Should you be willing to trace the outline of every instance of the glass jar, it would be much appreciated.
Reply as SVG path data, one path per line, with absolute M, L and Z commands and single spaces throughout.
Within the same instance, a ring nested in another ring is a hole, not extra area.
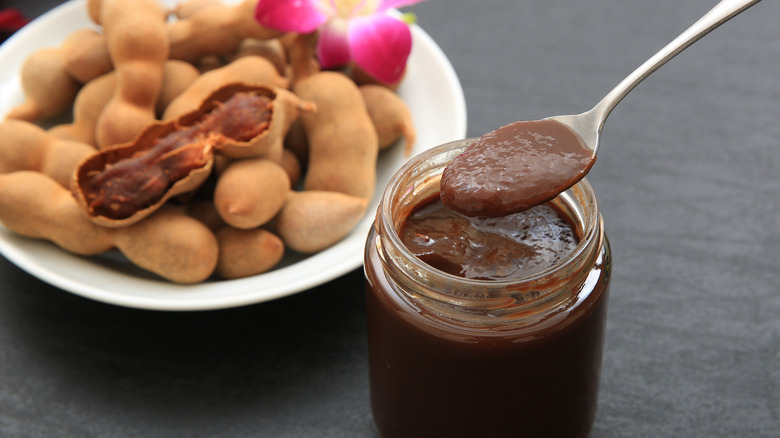
M 444 437 L 584 437 L 589 433 L 596 411 L 612 257 L 592 187 L 585 179 L 551 201 L 572 226 L 580 240 L 571 255 L 538 273 L 513 281 L 475 280 L 448 274 L 424 263 L 405 247 L 397 231 L 414 207 L 438 193 L 441 171 L 475 139 L 466 139 L 438 146 L 411 159 L 389 182 L 379 206 L 374 226 L 368 237 L 365 255 L 370 391 L 373 419 L 383 438 Z

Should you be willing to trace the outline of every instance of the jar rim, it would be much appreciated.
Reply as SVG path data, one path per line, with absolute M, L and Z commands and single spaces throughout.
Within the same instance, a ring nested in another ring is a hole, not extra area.
M 407 176 L 420 172 L 420 167 L 433 169 L 437 165 L 441 165 L 441 156 L 450 154 L 453 158 L 469 145 L 478 140 L 477 138 L 468 138 L 438 145 L 424 151 L 406 162 L 391 178 L 386 187 L 379 205 L 378 215 L 383 237 L 387 239 L 394 252 L 402 256 L 407 264 L 411 265 L 413 269 L 421 272 L 426 271 L 429 275 L 466 288 L 488 288 L 495 289 L 537 284 L 549 281 L 549 278 L 582 258 L 592 245 L 594 239 L 600 238 L 600 216 L 594 191 L 589 182 L 583 178 L 571 188 L 560 194 L 553 202 L 558 202 L 570 207 L 577 203 L 577 199 L 586 201 L 585 211 L 576 218 L 570 218 L 580 230 L 578 243 L 574 250 L 550 266 L 521 278 L 488 280 L 467 278 L 435 269 L 414 255 L 402 241 L 393 219 L 395 195 L 401 191 L 408 192 L 412 187 L 402 187 L 405 183 Z

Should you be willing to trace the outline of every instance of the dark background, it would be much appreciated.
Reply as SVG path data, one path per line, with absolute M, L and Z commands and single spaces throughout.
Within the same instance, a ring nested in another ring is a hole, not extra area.
M 780 437 L 780 76 L 780 4 L 768 0 L 753 7 L 696 44 L 644 82 L 618 106 L 605 127 L 600 157 L 589 177 L 598 195 L 615 259 L 599 409 L 592 437 Z M 96 436 L 376 437 L 368 405 L 363 277 L 361 269 L 309 291 L 275 301 L 235 309 L 189 313 L 142 311 L 89 301 L 40 282 L 0 257 L 0 437 Z M 473 137 L 509 122 L 586 111 L 627 74 L 711 8 L 715 0 L 484 0 L 431 0 L 408 8 L 449 57 L 461 80 L 468 103 L 468 135 Z M 3 0 L 2 6 L 16 6 L 30 19 L 57 5 L 58 1 Z

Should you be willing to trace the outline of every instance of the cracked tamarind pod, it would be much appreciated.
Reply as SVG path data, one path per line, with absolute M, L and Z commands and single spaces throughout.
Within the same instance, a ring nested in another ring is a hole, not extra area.
M 284 145 L 284 139 L 293 121 L 297 119 L 301 114 L 308 114 L 316 112 L 316 104 L 302 99 L 293 93 L 281 88 L 235 83 L 225 85 L 212 93 L 206 98 L 206 102 L 221 102 L 236 94 L 248 92 L 264 95 L 270 102 L 268 106 L 269 115 L 266 129 L 247 141 L 224 141 L 218 148 L 218 154 L 234 159 L 261 157 L 267 158 L 277 163 L 281 162 Z M 241 120 L 243 112 L 236 107 L 232 113 L 222 112 L 225 116 L 224 121 L 215 123 L 225 129 L 228 123 L 234 123 Z M 192 116 L 184 115 L 179 120 L 185 119 Z
M 123 227 L 137 223 L 157 210 L 170 198 L 193 191 L 207 180 L 213 166 L 215 152 L 224 147 L 245 148 L 263 153 L 265 146 L 282 142 L 267 134 L 275 128 L 277 108 L 273 105 L 276 93 L 268 87 L 234 84 L 218 90 L 203 102 L 200 108 L 175 120 L 151 124 L 135 141 L 102 150 L 85 159 L 75 171 L 71 190 L 89 219 L 98 224 L 109 227 Z
M 213 164 L 213 144 L 211 139 L 194 130 L 178 130 L 174 123 L 152 125 L 133 142 L 104 149 L 89 157 L 80 164 L 74 173 L 71 191 L 91 221 L 99 225 L 109 227 L 124 227 L 139 222 L 157 210 L 171 197 L 194 190 L 206 180 Z

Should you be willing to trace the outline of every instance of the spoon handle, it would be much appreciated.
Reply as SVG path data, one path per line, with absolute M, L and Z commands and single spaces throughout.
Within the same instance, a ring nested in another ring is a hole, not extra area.
M 588 111 L 594 119 L 599 121 L 598 131 L 600 131 L 613 108 L 637 85 L 663 65 L 705 35 L 741 12 L 759 2 L 761 0 L 722 0 L 700 19 L 667 45 L 636 69 L 607 94 L 594 108 Z

